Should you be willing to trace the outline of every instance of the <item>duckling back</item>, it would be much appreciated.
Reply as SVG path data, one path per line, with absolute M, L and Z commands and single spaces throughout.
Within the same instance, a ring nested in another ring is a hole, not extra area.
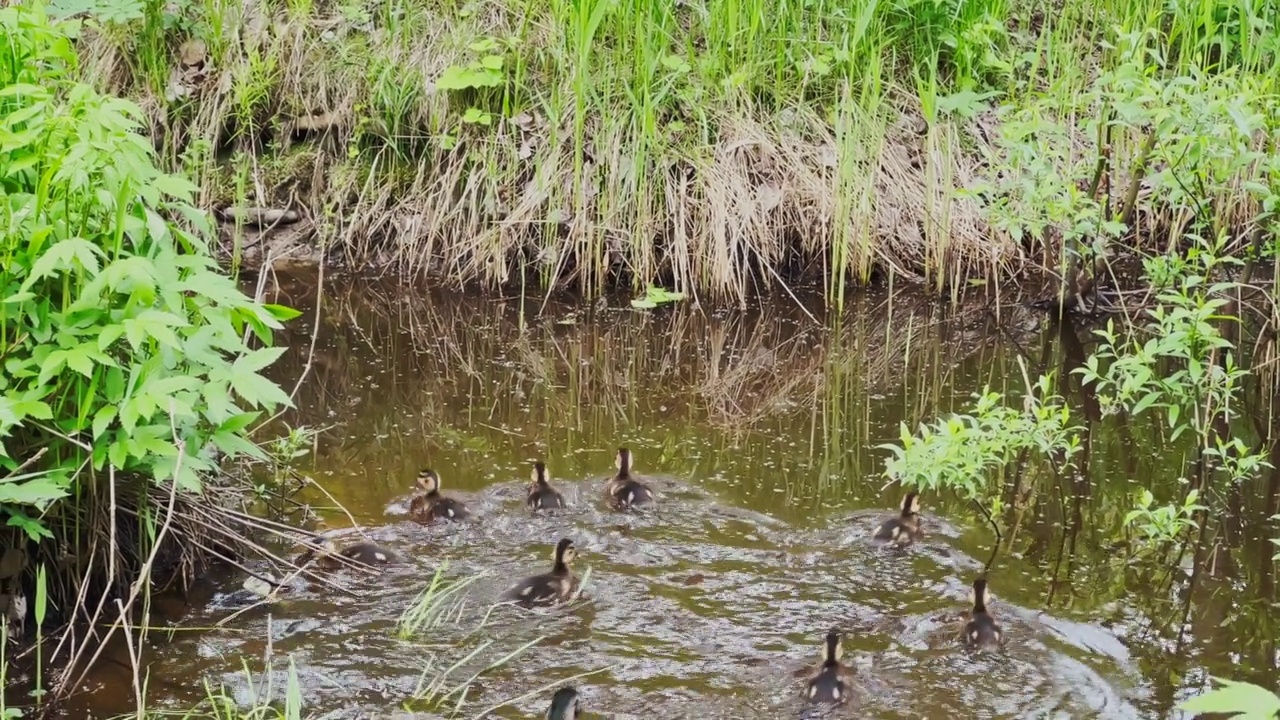
M 651 490 L 643 484 L 633 479 L 619 477 L 612 480 L 607 489 L 607 495 L 611 506 L 618 508 L 625 508 L 650 504 L 653 502 L 653 495 Z
M 553 566 L 550 572 L 530 577 L 520 581 L 502 594 L 501 599 L 527 608 L 552 605 L 567 601 L 572 597 L 576 587 L 576 580 L 570 566 L 576 556 L 576 549 L 569 538 L 561 538 L 553 553 Z
M 527 500 L 527 505 L 531 510 L 552 509 L 561 509 L 565 507 L 565 503 L 560 493 L 548 487 L 549 488 L 540 488 L 529 493 Z
M 917 518 L 913 517 L 895 517 L 884 521 L 873 535 L 874 540 L 887 546 L 905 547 L 912 544 L 922 535 Z
M 988 584 L 985 577 L 980 577 L 974 581 L 971 596 L 972 608 L 969 614 L 969 618 L 963 629 L 963 639 L 967 644 L 982 647 L 991 647 L 998 646 L 1002 641 L 1002 634 L 998 625 L 987 609 L 989 598 Z
M 444 496 L 438 492 L 434 492 L 414 497 L 411 501 L 409 507 L 409 514 L 420 520 L 431 521 L 439 519 L 452 520 L 466 520 L 470 515 L 469 510 L 463 502 Z
M 440 497 L 437 501 L 431 504 L 431 512 L 434 517 L 439 519 L 458 520 L 464 520 L 469 518 L 470 514 L 465 504 L 453 498 L 444 497 Z
M 1002 633 L 998 625 L 988 612 L 973 613 L 964 628 L 964 635 L 966 643 L 976 646 L 989 648 L 999 646 L 1002 640 Z
M 610 506 L 615 509 L 623 509 L 652 503 L 654 499 L 652 491 L 644 484 L 635 479 L 632 475 L 632 456 L 629 450 L 624 447 L 618 449 L 615 461 L 617 473 L 609 482 L 606 488 L 606 498 Z
M 338 553 L 342 556 L 357 562 L 369 565 L 379 565 L 394 562 L 397 558 L 394 553 L 373 543 L 362 542 L 343 549 Z
M 919 516 L 919 501 L 917 493 L 911 492 L 905 496 L 899 515 L 889 518 L 882 522 L 873 535 L 873 539 L 886 544 L 902 546 L 910 544 L 922 535 Z
M 566 506 L 560 493 L 550 486 L 549 475 L 545 463 L 539 461 L 534 464 L 531 483 L 527 496 L 526 503 L 529 509 L 535 511 L 543 509 L 560 509 Z
M 848 698 L 848 687 L 844 679 L 839 665 L 830 665 L 822 668 L 819 673 L 808 681 L 805 696 L 808 701 L 818 703 L 842 703 Z

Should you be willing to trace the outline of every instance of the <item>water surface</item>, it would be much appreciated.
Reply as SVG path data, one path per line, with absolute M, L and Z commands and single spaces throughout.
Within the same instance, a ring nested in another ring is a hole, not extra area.
M 927 539 L 904 552 L 888 552 L 865 543 L 865 535 L 897 505 L 900 489 L 884 487 L 882 444 L 898 439 L 899 427 L 960 409 L 985 385 L 1016 393 L 1042 360 L 1064 363 L 1058 331 L 1029 310 L 977 301 L 954 311 L 912 295 L 859 295 L 842 318 L 816 323 L 792 299 L 782 295 L 743 309 L 702 309 L 691 303 L 650 312 L 632 310 L 622 298 L 591 309 L 544 298 L 480 298 L 361 280 L 330 281 L 311 354 L 316 291 L 310 279 L 282 276 L 267 298 L 308 310 L 281 338 L 291 349 L 273 372 L 288 389 L 311 363 L 286 423 L 324 429 L 298 469 L 320 482 L 351 518 L 320 493 L 303 492 L 335 536 L 353 542 L 352 520 L 405 561 L 376 576 L 343 570 L 332 577 L 346 592 L 302 584 L 284 602 L 239 615 L 225 627 L 156 636 L 150 694 L 162 705 L 186 708 L 203 698 L 202 677 L 247 702 L 269 677 L 279 692 L 291 658 L 313 717 L 470 717 L 499 704 L 492 717 L 540 717 L 551 693 L 505 702 L 577 674 L 585 708 L 599 716 L 622 718 L 797 718 L 803 677 L 818 660 L 822 635 L 833 626 L 846 634 L 846 662 L 855 670 L 856 701 L 833 716 L 868 718 L 1157 718 L 1213 674 L 1272 679 L 1277 654 L 1266 608 L 1275 600 L 1268 553 L 1247 521 L 1212 578 L 1203 579 L 1183 628 L 1183 590 L 1149 590 L 1115 561 L 1114 532 L 1141 477 L 1177 477 L 1182 457 L 1094 422 L 1079 477 L 1044 480 L 1009 519 L 1016 532 L 992 573 L 993 607 L 1011 641 L 1000 654 L 968 654 L 953 641 L 970 582 L 986 560 L 995 536 L 969 507 L 948 497 L 926 498 Z M 549 568 L 551 549 L 560 536 L 576 540 L 579 574 L 591 570 L 583 598 L 567 607 L 533 613 L 488 605 L 514 578 Z M 450 621 L 420 637 L 400 638 L 396 623 L 442 566 L 448 578 L 475 578 Z M 404 514 L 413 476 L 431 466 L 478 517 L 472 522 L 422 527 Z M 599 495 L 620 444 L 634 449 L 637 469 L 659 489 L 660 505 L 649 513 L 606 512 Z M 238 577 L 204 583 L 173 616 L 178 627 L 209 628 L 233 612 Z M 534 518 L 522 506 L 532 460 L 545 459 L 570 508 Z M 457 715 L 420 699 L 424 685 L 454 665 L 448 689 L 530 642 L 520 655 L 474 681 Z M 107 662 L 86 701 L 97 716 L 132 709 L 132 692 Z

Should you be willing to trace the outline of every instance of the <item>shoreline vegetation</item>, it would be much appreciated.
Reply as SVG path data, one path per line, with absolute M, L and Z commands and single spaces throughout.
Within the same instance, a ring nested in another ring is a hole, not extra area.
M 297 311 L 247 298 L 215 259 L 224 252 L 232 269 L 294 256 L 357 268 L 388 268 L 474 287 L 575 288 L 587 297 L 617 285 L 739 301 L 761 288 L 819 284 L 837 308 L 851 285 L 904 280 L 953 297 L 972 284 L 994 289 L 1040 270 L 1059 280 L 1062 302 L 1098 306 L 1137 284 L 1150 311 L 1100 331 L 1083 365 L 1055 371 L 1048 349 L 1017 400 L 988 392 L 967 413 L 904 430 L 887 473 L 899 482 L 972 500 L 1000 535 L 999 515 L 1033 480 L 1067 476 L 1080 436 L 1074 423 L 1125 422 L 1144 413 L 1195 451 L 1176 491 L 1141 495 L 1124 523 L 1144 572 L 1173 587 L 1181 558 L 1203 566 L 1231 501 L 1277 459 L 1275 211 L 1280 203 L 1280 38 L 1276 0 L 1187 4 L 1064 1 L 1056 5 L 985 0 L 872 0 L 857 7 L 834 2 L 532 0 L 467 4 L 396 0 L 59 0 L 0 8 L 9 44 L 0 50 L 5 259 L 0 271 L 0 509 L 6 522 L 0 589 L 4 651 L 22 639 L 23 682 L 54 695 L 72 690 L 113 634 L 130 647 L 139 717 L 146 715 L 144 651 L 151 589 L 188 580 L 210 563 L 287 565 L 267 547 L 314 535 L 253 514 L 253 463 L 281 482 L 290 443 L 260 436 L 294 398 L 263 374 L 284 351 L 271 338 Z M 1061 395 L 1079 393 L 1088 418 L 1073 418 Z M 9 690 L 12 653 L 0 665 Z
M 1275 3 L 985 0 L 872 0 L 854 4 L 817 0 L 779 5 L 760 0 L 439 2 L 432 0 L 150 0 L 121 4 L 99 0 L 53 0 L 48 9 L 83 20 L 78 46 L 86 77 L 102 90 L 134 99 L 144 108 L 162 163 L 193 178 L 201 189 L 196 203 L 221 217 L 223 246 L 234 264 L 293 255 L 364 269 L 383 268 L 469 286 L 573 287 L 586 294 L 655 284 L 700 296 L 740 301 L 757 290 L 793 283 L 821 284 L 838 304 L 847 285 L 906 280 L 954 295 L 970 284 L 1006 282 L 1028 274 L 1061 279 L 1064 293 L 1124 284 L 1112 260 L 1188 246 L 1188 237 L 1228 238 L 1228 253 L 1259 255 L 1270 240 L 1280 184 L 1280 78 Z

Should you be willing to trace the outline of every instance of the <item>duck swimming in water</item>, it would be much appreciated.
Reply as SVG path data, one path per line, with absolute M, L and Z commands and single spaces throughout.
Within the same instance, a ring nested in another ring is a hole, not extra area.
M 576 557 L 576 550 L 571 539 L 563 538 L 558 543 L 553 554 L 553 566 L 550 572 L 526 578 L 512 587 L 503 594 L 502 599 L 527 608 L 553 605 L 567 601 L 574 594 L 575 578 L 570 566 Z
M 578 691 L 572 687 L 566 687 L 557 691 L 553 696 L 550 707 L 544 716 L 544 720 L 577 720 L 579 711 L 578 706 Z
M 543 462 L 539 461 L 534 464 L 531 484 L 527 496 L 527 505 L 529 509 L 535 511 L 543 509 L 560 509 L 565 507 L 565 503 L 561 494 L 549 485 L 549 475 Z
M 987 603 L 989 599 L 986 579 L 981 577 L 974 581 L 971 594 L 972 607 L 963 629 L 963 640 L 970 645 L 989 649 L 997 647 L 1002 643 L 1002 633 L 998 625 L 987 609 Z
M 888 545 L 903 547 L 910 544 L 923 535 L 920 524 L 919 512 L 920 508 L 919 495 L 915 492 L 909 492 L 903 499 L 900 514 L 887 519 L 879 526 L 874 534 L 873 539 Z
M 843 651 L 841 634 L 833 630 L 826 635 L 821 664 L 807 682 L 805 692 L 805 699 L 810 702 L 821 703 L 844 703 L 849 697 L 849 671 L 840 662 Z
M 630 450 L 624 447 L 618 449 L 615 460 L 617 471 L 616 475 L 606 485 L 606 499 L 611 508 L 619 510 L 652 503 L 654 499 L 651 489 L 633 477 L 632 472 L 632 456 Z
M 371 542 L 360 542 L 339 550 L 333 539 L 326 538 L 322 541 L 320 550 L 308 549 L 295 560 L 295 564 L 301 566 L 312 560 L 323 570 L 335 570 L 352 563 L 344 563 L 339 557 L 358 563 L 371 566 L 388 564 L 399 559 L 396 554 Z
M 458 500 L 447 497 L 440 493 L 440 477 L 433 469 L 423 469 L 415 480 L 423 493 L 414 497 L 409 506 L 410 514 L 419 519 L 428 522 L 438 519 L 457 520 L 466 519 L 470 514 L 465 504 Z

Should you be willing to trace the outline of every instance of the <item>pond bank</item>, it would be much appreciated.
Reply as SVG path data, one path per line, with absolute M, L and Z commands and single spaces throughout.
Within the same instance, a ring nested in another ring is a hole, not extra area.
M 383 267 L 478 286 L 571 284 L 592 295 L 613 284 L 641 288 L 651 282 L 702 295 L 741 299 L 758 288 L 805 281 L 837 289 L 878 279 L 922 282 L 937 290 L 964 288 L 969 280 L 1004 281 L 1040 264 L 1072 279 L 1079 261 L 1106 283 L 1102 267 L 1117 257 L 1178 245 L 1187 233 L 1226 234 L 1243 246 L 1277 194 L 1272 169 L 1277 106 L 1270 19 L 1238 17 L 1234 45 L 1189 9 L 1178 7 L 1146 36 L 1118 32 L 1149 24 L 1145 5 L 1068 0 L 1049 23 L 1037 2 L 1001 2 L 767 6 L 759 2 L 679 3 L 539 0 L 524 4 L 288 1 L 173 3 L 96 19 L 102 30 L 86 30 L 79 46 L 88 79 L 141 102 L 164 161 L 198 179 L 201 205 L 242 220 L 255 208 L 295 213 L 296 224 L 272 216 L 268 234 L 232 221 L 222 227 L 232 257 L 298 254 L 360 269 Z M 1223 6 L 1224 19 L 1243 11 Z

